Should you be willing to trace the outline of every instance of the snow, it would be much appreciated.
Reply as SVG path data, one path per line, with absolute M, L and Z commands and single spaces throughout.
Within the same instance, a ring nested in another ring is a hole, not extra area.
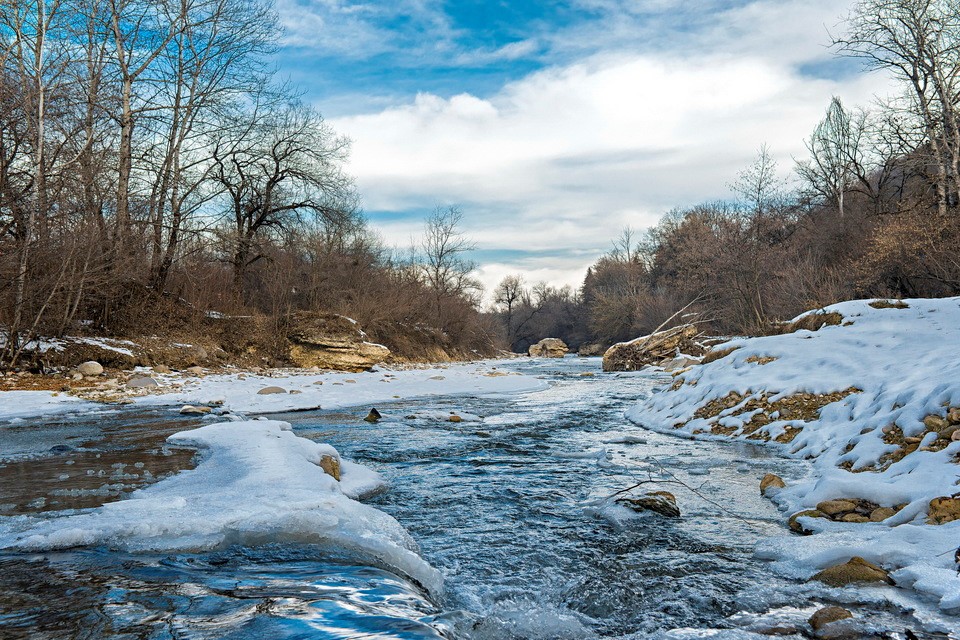
M 803 428 L 789 444 L 779 445 L 787 455 L 814 459 L 811 476 L 792 481 L 773 497 L 780 508 L 789 513 L 813 507 L 822 500 L 845 497 L 864 499 L 885 506 L 907 504 L 898 514 L 880 523 L 842 523 L 813 518 L 802 521 L 815 534 L 809 537 L 789 536 L 768 541 L 757 548 L 758 555 L 775 561 L 776 569 L 803 580 L 823 568 L 858 555 L 890 569 L 896 582 L 938 599 L 942 609 L 960 608 L 960 582 L 952 556 L 960 538 L 960 521 L 937 526 L 924 524 L 930 499 L 955 494 L 958 490 L 960 440 L 938 451 L 920 449 L 889 465 L 880 459 L 899 448 L 883 441 L 883 429 L 896 424 L 906 437 L 923 437 L 920 446 L 929 445 L 936 437 L 928 434 L 922 419 L 929 415 L 945 416 L 948 407 L 960 407 L 960 359 L 956 358 L 960 337 L 960 298 L 904 300 L 907 308 L 872 308 L 867 300 L 845 302 L 824 309 L 842 314 L 842 324 L 777 336 L 734 339 L 720 347 L 738 347 L 729 355 L 706 365 L 696 366 L 676 377 L 685 383 L 678 389 L 661 392 L 627 412 L 631 420 L 653 430 L 713 438 L 709 430 L 714 423 L 737 429 L 731 437 L 745 438 L 750 434 L 740 431 L 755 412 L 738 413 L 745 403 L 766 393 L 770 402 L 801 392 L 826 394 L 854 388 L 860 391 L 824 407 L 814 423 L 792 422 L 776 417 L 759 431 L 775 439 L 789 424 Z M 743 402 L 712 419 L 693 416 L 708 401 L 724 397 L 732 391 L 745 396 Z M 777 358 L 765 364 L 747 361 L 759 357 Z M 839 465 L 848 464 L 854 473 Z
M 25 418 L 84 411 L 88 411 L 99 405 L 78 398 L 56 392 L 46 391 L 5 391 L 0 393 L 0 421 L 21 421 Z
M 0 548 L 24 550 L 50 550 L 85 545 L 103 545 L 133 551 L 171 552 L 209 550 L 233 544 L 254 544 L 282 541 L 329 545 L 362 555 L 374 562 L 407 575 L 434 593 L 442 589 L 441 575 L 421 558 L 411 537 L 393 517 L 351 498 L 383 486 L 379 474 L 354 463 L 342 461 L 342 479 L 339 483 L 317 466 L 323 456 L 340 457 L 333 447 L 296 436 L 287 422 L 260 420 L 215 423 L 168 437 L 169 444 L 200 448 L 202 457 L 197 467 L 133 492 L 128 498 L 91 510 L 54 518 L 21 516 L 0 518 Z
M 225 410 L 246 413 L 269 413 L 320 408 L 332 409 L 388 403 L 400 398 L 517 393 L 546 388 L 547 382 L 530 376 L 501 372 L 492 361 L 476 363 L 456 364 L 419 369 L 397 370 L 382 369 L 364 373 L 325 373 L 291 370 L 272 375 L 220 374 L 185 379 L 181 388 L 164 393 L 136 398 L 136 404 L 150 406 L 167 405 L 179 407 L 185 404 L 202 404 L 221 399 Z M 259 390 L 270 386 L 278 386 L 288 392 L 258 396 Z M 442 382 L 434 379 L 442 375 Z

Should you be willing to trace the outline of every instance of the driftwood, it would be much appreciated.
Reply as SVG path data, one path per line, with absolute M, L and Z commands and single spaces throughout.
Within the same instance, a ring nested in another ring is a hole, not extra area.
M 648 365 L 658 365 L 674 358 L 679 354 L 698 356 L 704 352 L 703 346 L 696 342 L 701 333 L 695 324 L 685 324 L 638 338 L 634 340 L 613 345 L 603 356 L 603 371 L 634 371 Z

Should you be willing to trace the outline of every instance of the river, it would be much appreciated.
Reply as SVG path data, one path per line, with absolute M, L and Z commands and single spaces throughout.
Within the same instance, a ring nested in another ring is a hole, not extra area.
M 818 607 L 839 602 L 854 611 L 878 637 L 907 638 L 904 630 L 950 624 L 929 605 L 893 588 L 829 590 L 779 577 L 751 553 L 758 539 L 784 533 L 784 516 L 758 493 L 758 481 L 767 471 L 798 478 L 808 472 L 807 462 L 779 457 L 766 447 L 729 442 L 696 441 L 647 431 L 625 421 L 623 410 L 653 394 L 665 378 L 652 373 L 600 374 L 597 358 L 556 360 L 515 360 L 502 366 L 550 380 L 548 390 L 510 396 L 409 399 L 378 407 L 385 419 L 373 424 L 362 421 L 367 409 L 300 412 L 272 416 L 290 422 L 299 435 L 334 445 L 344 456 L 376 469 L 387 478 L 390 489 L 366 501 L 396 518 L 418 542 L 422 556 L 445 575 L 443 593 L 427 593 L 413 581 L 343 550 L 271 541 L 267 531 L 261 544 L 192 554 L 131 554 L 100 547 L 49 553 L 0 553 L 0 638 L 304 638 L 750 638 L 756 632 L 798 638 L 805 621 Z M 203 423 L 158 410 L 126 409 L 98 416 L 25 423 L 0 429 L 0 514 L 43 514 L 56 518 L 72 509 L 89 508 L 190 465 L 191 453 L 166 447 L 165 436 Z M 672 519 L 652 514 L 636 515 L 604 499 L 638 481 L 675 493 L 683 517 Z M 460 424 L 439 419 L 452 411 L 469 418 Z

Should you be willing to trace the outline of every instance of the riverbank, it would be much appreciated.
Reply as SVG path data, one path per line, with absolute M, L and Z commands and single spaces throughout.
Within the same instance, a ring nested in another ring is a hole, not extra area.
M 953 554 L 960 540 L 960 488 L 960 362 L 955 357 L 960 338 L 960 298 L 892 301 L 851 301 L 801 316 L 791 324 L 795 331 L 776 336 L 734 339 L 718 347 L 701 364 L 676 373 L 671 387 L 627 412 L 630 419 L 646 428 L 700 438 L 743 440 L 775 446 L 786 456 L 813 460 L 812 471 L 804 477 L 786 478 L 786 487 L 769 487 L 769 494 L 796 529 L 812 536 L 776 536 L 759 544 L 756 555 L 773 561 L 778 572 L 804 581 L 858 556 L 882 568 L 898 586 L 911 588 L 937 600 L 943 611 L 960 611 L 960 583 Z

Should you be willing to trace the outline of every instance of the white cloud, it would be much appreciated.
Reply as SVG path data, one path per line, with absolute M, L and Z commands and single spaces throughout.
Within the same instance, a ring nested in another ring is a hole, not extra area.
M 357 177 L 368 211 L 430 210 L 437 203 L 461 203 L 466 215 L 466 231 L 485 249 L 552 250 L 554 264 L 517 261 L 485 266 L 480 276 L 491 286 L 508 271 L 525 271 L 528 280 L 578 285 L 587 263 L 583 252 L 603 253 L 623 226 L 648 227 L 670 207 L 728 195 L 726 185 L 750 162 L 761 143 L 768 143 L 786 173 L 792 166 L 791 156 L 803 156 L 803 141 L 835 93 L 851 104 L 869 102 L 873 93 L 884 92 L 880 76 L 861 76 L 841 82 L 802 75 L 797 65 L 827 58 L 823 25 L 840 11 L 834 2 L 758 2 L 724 14 L 723 19 L 689 36 L 690 48 L 680 42 L 662 52 L 613 51 L 594 54 L 570 64 L 549 68 L 507 85 L 489 98 L 465 94 L 445 98 L 425 93 L 408 102 L 373 113 L 337 118 L 331 124 L 354 140 L 350 169 Z M 388 241 L 403 245 L 421 228 L 416 220 L 379 225 Z

